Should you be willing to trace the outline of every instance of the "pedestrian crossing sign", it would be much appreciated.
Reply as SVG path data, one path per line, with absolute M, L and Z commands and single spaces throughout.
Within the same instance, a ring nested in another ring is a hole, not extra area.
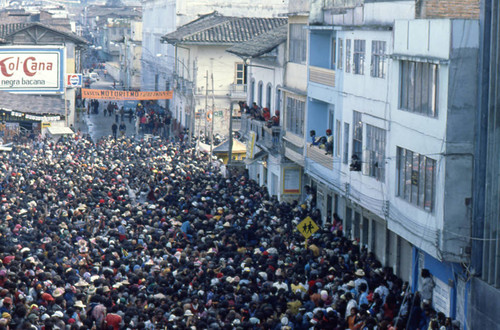
M 308 216 L 301 222 L 297 225 L 297 228 L 302 235 L 307 239 L 317 231 L 319 230 L 319 228 L 317 224 Z

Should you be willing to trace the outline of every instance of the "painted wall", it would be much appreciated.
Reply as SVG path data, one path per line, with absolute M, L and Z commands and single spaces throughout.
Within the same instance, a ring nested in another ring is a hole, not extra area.
M 423 154 L 437 161 L 437 169 L 434 210 L 429 213 L 411 205 L 403 199 L 396 197 L 396 184 L 388 185 L 391 205 L 403 214 L 412 214 L 410 226 L 400 223 L 390 222 L 388 227 L 414 244 L 422 244 L 421 248 L 434 257 L 456 262 L 469 260 L 466 253 L 467 241 L 464 237 L 470 236 L 467 200 L 471 195 L 472 148 L 474 120 L 473 116 L 476 91 L 463 81 L 468 80 L 475 81 L 476 73 L 478 34 L 477 23 L 445 20 L 419 20 L 408 22 L 397 21 L 395 31 L 395 53 L 448 60 L 439 66 L 438 116 L 433 118 L 398 110 L 390 112 L 393 120 L 390 145 L 391 155 L 395 153 L 398 146 Z M 392 109 L 397 109 L 398 101 L 397 88 L 393 88 L 392 101 Z M 398 81 L 399 74 L 397 68 L 391 72 L 393 81 Z M 396 173 L 396 163 L 390 162 L 391 173 Z
M 254 100 L 257 100 L 259 82 L 263 83 L 262 107 L 269 103 L 271 104 L 271 115 L 273 115 L 276 110 L 277 86 L 283 86 L 283 81 L 284 71 L 283 66 L 278 64 L 279 63 L 259 60 L 252 60 L 249 66 L 247 66 L 247 104 L 251 105 L 250 98 L 250 90 L 251 86 L 250 81 L 255 80 L 254 93 Z M 271 99 L 268 103 L 266 88 L 270 84 L 272 88 L 271 93 Z M 281 46 L 282 50 L 285 46 Z
M 331 43 L 332 35 L 329 31 L 327 32 L 322 32 L 316 31 L 318 32 L 310 33 L 309 43 L 311 44 L 309 55 L 309 65 L 316 66 L 324 68 L 330 68 L 330 63 Z M 314 47 L 312 45 L 318 45 Z
M 243 63 L 242 59 L 225 51 L 229 46 L 188 46 L 189 52 L 179 52 L 178 57 L 179 61 L 183 61 L 188 67 L 197 69 L 192 74 L 195 82 L 193 89 L 195 96 L 195 101 L 194 106 L 197 111 L 205 113 L 207 72 L 208 72 L 208 109 L 211 110 L 214 103 L 216 111 L 222 111 L 222 117 L 218 116 L 214 116 L 214 132 L 227 136 L 229 124 L 229 110 L 231 106 L 231 100 L 229 97 L 230 87 L 235 81 L 235 77 L 236 63 Z M 186 108 L 185 100 L 174 97 L 174 108 L 179 110 L 177 117 L 181 124 L 186 127 L 187 123 L 185 122 Z M 213 78 L 213 87 L 214 93 L 212 93 L 212 76 Z
M 365 2 L 363 7 L 364 13 L 364 24 L 388 24 L 392 25 L 395 17 L 402 19 L 415 19 L 415 1 L 387 1 L 385 2 L 375 2 L 373 3 Z

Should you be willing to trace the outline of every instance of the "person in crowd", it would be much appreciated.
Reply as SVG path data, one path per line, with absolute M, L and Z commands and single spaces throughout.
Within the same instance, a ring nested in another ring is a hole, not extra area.
M 120 136 L 123 137 L 124 137 L 126 132 L 126 125 L 123 120 L 122 122 L 121 120 L 120 126 L 119 124 Z
M 112 131 L 112 135 L 115 140 L 117 137 L 118 126 L 116 122 L 113 122 L 112 126 L 111 127 Z

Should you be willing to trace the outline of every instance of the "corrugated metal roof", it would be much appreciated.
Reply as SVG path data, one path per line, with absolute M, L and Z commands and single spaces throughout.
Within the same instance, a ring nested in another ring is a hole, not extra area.
M 18 23 L 0 24 L 0 42 L 5 43 L 10 36 L 23 30 L 33 27 L 39 27 L 59 33 L 64 35 L 76 43 L 83 44 L 88 44 L 88 42 L 83 38 L 65 29 L 59 28 L 61 27 L 51 26 L 36 22 L 32 22 L 30 23 Z
M 65 114 L 64 103 L 64 99 L 62 99 L 60 95 L 35 95 L 11 93 L 4 91 L 0 91 L 0 109 L 7 109 L 25 113 L 43 115 L 52 114 L 63 115 Z
M 287 25 L 287 18 L 269 18 L 247 17 L 235 17 L 223 16 L 215 12 L 203 16 L 198 19 L 180 27 L 177 30 L 162 37 L 162 40 L 172 44 L 181 43 L 191 43 L 218 44 L 216 43 L 230 44 L 248 41 L 254 37 L 283 25 Z
M 228 49 L 227 51 L 236 55 L 243 57 L 257 57 L 264 54 L 269 52 L 287 40 L 287 34 L 288 28 L 286 24 L 261 34 L 248 41 L 236 44 Z

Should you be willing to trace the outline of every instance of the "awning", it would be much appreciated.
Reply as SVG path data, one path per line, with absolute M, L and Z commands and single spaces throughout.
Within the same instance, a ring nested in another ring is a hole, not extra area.
M 433 57 L 419 56 L 403 54 L 390 54 L 389 57 L 396 60 L 405 61 L 411 61 L 425 63 L 438 64 L 447 64 L 449 63 L 449 59 Z
M 74 134 L 73 130 L 71 128 L 67 127 L 50 127 L 47 129 L 49 134 L 54 135 L 70 135 Z
M 262 151 L 257 152 L 252 159 L 245 159 L 244 162 L 247 165 L 253 164 L 255 162 L 261 160 L 266 157 L 268 156 L 268 152 L 264 150 L 260 150 Z

